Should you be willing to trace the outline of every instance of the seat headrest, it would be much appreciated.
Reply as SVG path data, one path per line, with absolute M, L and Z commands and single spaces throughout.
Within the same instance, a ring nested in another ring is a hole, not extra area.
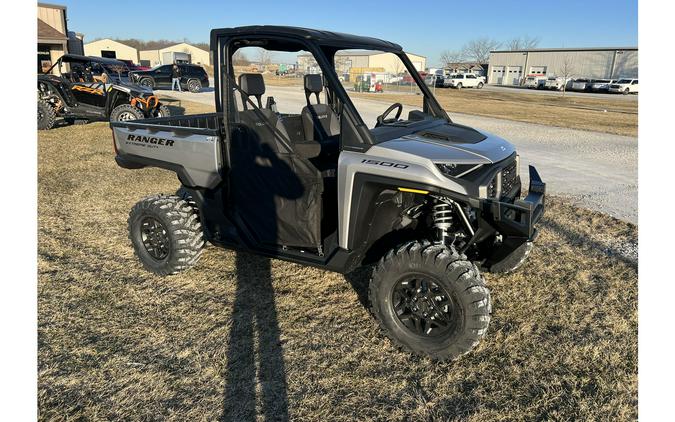
M 304 86 L 305 90 L 311 93 L 317 93 L 315 94 L 321 93 L 323 89 L 323 85 L 322 76 L 319 74 L 308 74 L 304 76 Z
M 246 74 L 241 74 L 239 77 L 239 83 L 241 90 L 245 92 L 248 96 L 262 96 L 265 92 L 265 87 L 264 80 L 262 74 L 252 73 L 248 73 Z

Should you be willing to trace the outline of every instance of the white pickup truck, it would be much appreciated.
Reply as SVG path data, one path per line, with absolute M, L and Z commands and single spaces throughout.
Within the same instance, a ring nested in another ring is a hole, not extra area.
M 466 73 L 462 74 L 454 74 L 447 76 L 444 80 L 444 86 L 450 87 L 458 89 L 465 88 L 474 88 L 481 89 L 484 85 L 484 78 L 474 74 L 470 73 Z
M 571 78 L 566 78 L 553 76 L 549 76 L 544 85 L 545 89 L 562 91 L 565 87 L 569 88 L 569 85 L 571 81 Z
M 638 94 L 639 84 L 638 79 L 620 79 L 615 83 L 609 85 L 609 93 L 621 93 L 625 95 L 632 93 Z

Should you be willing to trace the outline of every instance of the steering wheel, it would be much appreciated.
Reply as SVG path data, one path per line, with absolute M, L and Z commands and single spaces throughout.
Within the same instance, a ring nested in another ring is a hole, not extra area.
M 378 126 L 389 123 L 393 123 L 397 121 L 400 117 L 403 111 L 403 107 L 401 103 L 395 103 L 391 105 L 391 106 L 387 108 L 383 114 L 377 117 L 377 122 L 376 126 Z M 385 119 L 395 108 L 398 108 L 395 118 L 391 119 Z

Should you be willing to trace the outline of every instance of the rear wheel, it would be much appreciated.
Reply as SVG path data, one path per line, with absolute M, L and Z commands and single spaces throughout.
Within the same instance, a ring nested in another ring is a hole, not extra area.
M 113 109 L 110 115 L 110 121 L 112 122 L 129 121 L 143 119 L 144 117 L 143 112 L 136 107 L 129 104 L 123 104 L 118 106 Z
M 486 334 L 490 319 L 491 305 L 490 294 L 476 266 L 461 255 L 443 245 L 438 245 L 425 241 L 413 241 L 394 249 L 381 259 L 374 271 L 369 290 L 369 296 L 372 312 L 389 338 L 398 346 L 419 355 L 424 355 L 436 360 L 450 360 L 456 358 L 472 350 Z
M 169 108 L 165 105 L 160 105 L 159 107 L 155 109 L 154 113 L 155 117 L 169 117 L 171 114 Z
M 630 92 L 629 88 L 625 88 L 623 92 L 623 95 L 628 95 Z
M 158 275 L 170 275 L 187 269 L 194 265 L 200 257 L 204 244 L 203 232 L 196 210 L 186 201 L 176 196 L 157 195 L 144 198 L 135 205 L 131 211 L 128 220 L 129 236 L 137 256 L 146 269 Z
M 200 92 L 202 87 L 200 81 L 195 79 L 192 79 L 188 81 L 187 86 L 189 91 L 195 93 L 196 93 Z
M 153 79 L 149 78 L 144 78 L 139 81 L 139 85 L 153 89 L 154 89 L 154 83 Z
M 56 118 L 56 114 L 54 108 L 46 101 L 38 98 L 37 105 L 37 125 L 39 130 L 49 130 L 54 126 Z

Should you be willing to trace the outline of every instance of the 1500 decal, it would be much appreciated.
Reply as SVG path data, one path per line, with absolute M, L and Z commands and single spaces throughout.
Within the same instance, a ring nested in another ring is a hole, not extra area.
M 380 165 L 381 166 L 396 168 L 401 169 L 405 169 L 409 167 L 408 165 L 397 163 L 392 162 L 384 161 L 369 159 L 363 159 L 362 162 L 364 164 Z

